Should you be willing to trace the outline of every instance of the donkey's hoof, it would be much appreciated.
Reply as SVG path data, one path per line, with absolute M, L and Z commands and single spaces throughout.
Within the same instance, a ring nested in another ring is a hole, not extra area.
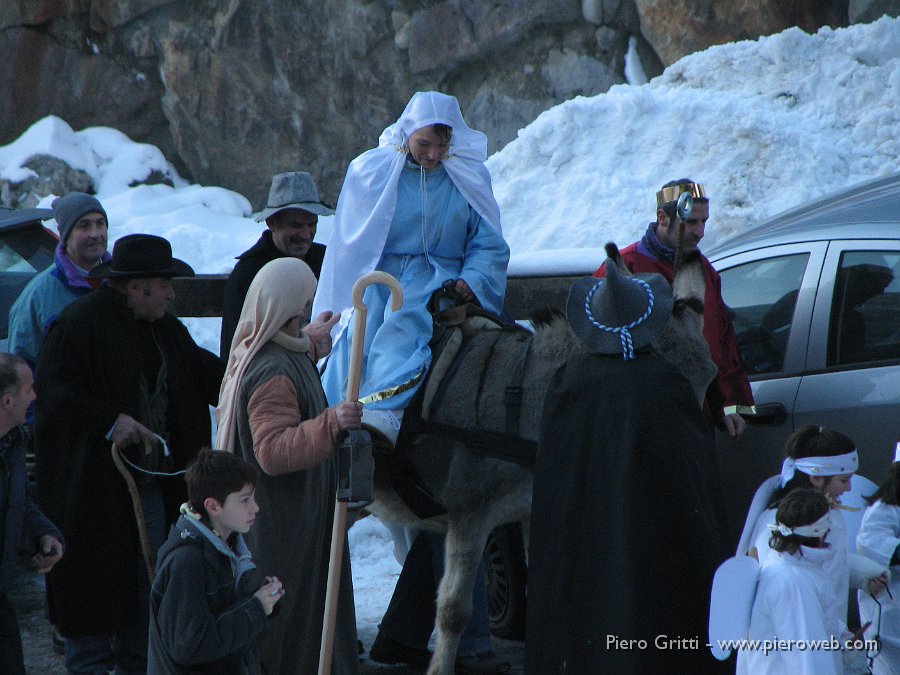
M 473 655 L 457 657 L 455 661 L 455 675 L 493 675 L 510 672 L 511 667 L 511 663 L 498 656 L 493 651 L 489 651 Z

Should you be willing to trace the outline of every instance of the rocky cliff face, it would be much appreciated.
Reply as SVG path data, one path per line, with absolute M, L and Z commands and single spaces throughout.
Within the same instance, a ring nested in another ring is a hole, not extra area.
M 116 126 L 135 140 L 156 144 L 186 175 L 201 183 L 222 185 L 246 194 L 257 207 L 263 205 L 272 173 L 302 169 L 313 173 L 326 200 L 335 202 L 349 160 L 376 142 L 380 131 L 397 117 L 414 90 L 437 89 L 457 95 L 470 125 L 488 133 L 493 153 L 544 110 L 575 95 L 595 95 L 624 80 L 625 58 L 630 38 L 649 78 L 682 56 L 711 45 L 773 33 L 795 24 L 809 31 L 900 13 L 900 0 L 491 0 L 238 0 L 64 0 L 33 2 L 14 0 L 0 6 L 0 144 L 8 143 L 36 120 L 50 113 L 60 116 L 76 129 L 94 125 Z

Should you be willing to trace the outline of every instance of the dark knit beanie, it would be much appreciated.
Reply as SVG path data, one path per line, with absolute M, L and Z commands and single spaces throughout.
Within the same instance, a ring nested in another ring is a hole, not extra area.
M 79 192 L 72 192 L 62 197 L 58 197 L 51 204 L 57 224 L 61 242 L 65 245 L 72 230 L 79 219 L 88 213 L 97 212 L 107 218 L 106 213 L 99 201 L 93 196 Z

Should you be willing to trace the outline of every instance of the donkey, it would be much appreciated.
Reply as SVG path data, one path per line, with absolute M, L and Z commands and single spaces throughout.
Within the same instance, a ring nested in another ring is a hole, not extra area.
M 429 675 L 452 674 L 458 642 L 472 612 L 471 601 L 476 568 L 491 529 L 508 522 L 521 522 L 527 538 L 533 483 L 533 468 L 491 457 L 457 440 L 424 434 L 415 438 L 406 451 L 426 490 L 447 509 L 442 522 L 418 520 L 400 500 L 376 459 L 375 486 L 376 500 L 368 509 L 383 519 L 426 529 L 447 531 L 445 572 L 439 587 L 437 605 L 437 645 L 428 671 Z M 503 432 L 506 416 L 504 393 L 512 371 L 521 367 L 522 334 L 510 331 L 485 330 L 471 337 L 456 374 L 448 384 L 433 419 L 460 427 Z M 702 334 L 702 311 L 705 286 L 700 259 L 696 255 L 681 262 L 674 289 L 676 302 L 668 327 L 655 346 L 667 359 L 681 366 L 701 402 L 716 371 Z M 537 442 L 545 394 L 555 371 L 574 353 L 583 351 L 582 343 L 570 330 L 564 316 L 557 312 L 543 315 L 529 339 L 521 382 L 522 394 L 519 436 Z M 607 251 L 623 272 L 628 273 L 614 244 Z

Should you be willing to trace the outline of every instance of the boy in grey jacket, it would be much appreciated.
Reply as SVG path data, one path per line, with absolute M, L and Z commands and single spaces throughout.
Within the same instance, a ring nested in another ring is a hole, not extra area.
M 201 452 L 186 474 L 189 501 L 182 506 L 182 515 L 172 528 L 168 539 L 159 551 L 156 577 L 151 590 L 148 673 L 200 673 L 255 674 L 261 671 L 254 647 L 255 639 L 284 592 L 280 580 L 268 576 L 264 585 L 253 593 L 244 574 L 255 567 L 242 536 L 249 530 L 259 509 L 254 495 L 258 472 L 253 466 L 231 453 L 206 449 Z

